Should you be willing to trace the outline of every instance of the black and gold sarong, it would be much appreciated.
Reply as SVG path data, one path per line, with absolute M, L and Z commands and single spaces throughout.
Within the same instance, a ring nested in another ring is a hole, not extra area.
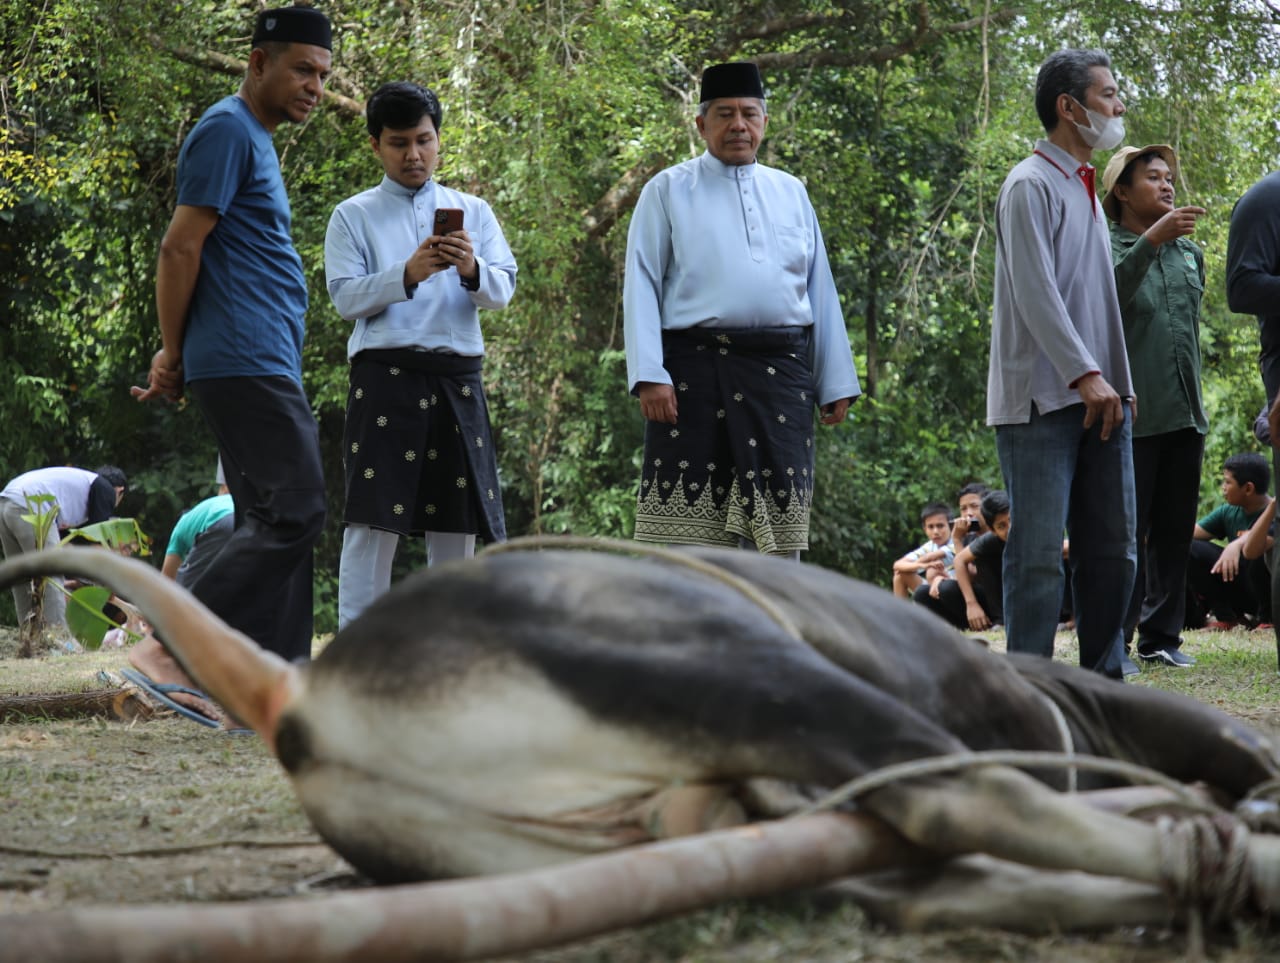
M 427 531 L 473 533 L 487 543 L 506 540 L 506 531 L 488 411 L 481 378 L 482 358 L 404 349 L 363 350 L 352 359 L 343 455 L 346 484 L 345 521 L 405 535 L 417 535 Z
M 696 328 L 663 332 L 664 366 L 672 378 L 678 410 L 677 425 L 647 421 L 635 533 L 636 540 L 662 543 L 738 547 L 741 538 L 752 541 L 762 553 L 783 554 L 806 550 L 814 470 L 814 388 L 808 327 L 759 329 Z

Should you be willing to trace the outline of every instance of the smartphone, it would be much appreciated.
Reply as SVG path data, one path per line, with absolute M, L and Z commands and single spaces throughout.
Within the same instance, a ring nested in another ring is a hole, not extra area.
M 455 208 L 438 208 L 435 213 L 434 220 L 434 234 L 442 236 L 457 231 L 463 230 L 463 210 Z

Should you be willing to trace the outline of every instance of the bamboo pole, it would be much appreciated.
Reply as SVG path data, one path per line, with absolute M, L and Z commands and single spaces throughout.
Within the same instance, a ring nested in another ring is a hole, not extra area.
M 485 959 L 546 947 L 656 920 L 728 899 L 757 897 L 921 859 L 919 851 L 874 817 L 824 814 L 748 826 L 632 848 L 533 871 L 456 881 L 349 892 L 317 898 L 193 906 L 98 907 L 0 916 L 0 947 L 5 958 L 53 963 L 154 963 L 270 960 L 274 963 L 346 963 Z

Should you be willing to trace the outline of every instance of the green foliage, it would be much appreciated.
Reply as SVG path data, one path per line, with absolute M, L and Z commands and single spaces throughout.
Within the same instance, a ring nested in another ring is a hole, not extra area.
M 104 634 L 116 625 L 102 611 L 111 594 L 107 589 L 96 586 L 84 586 L 70 593 L 60 582 L 46 578 L 32 580 L 33 617 L 29 629 L 34 633 L 43 623 L 42 614 L 45 584 L 51 582 L 68 596 L 66 617 L 69 630 L 86 648 L 95 650 L 100 647 Z M 68 530 L 59 544 L 88 543 L 126 554 L 145 556 L 150 554 L 150 539 L 133 518 L 113 518 L 106 521 Z M 33 526 L 36 546 L 45 546 L 60 514 L 56 498 L 53 494 L 24 495 L 29 512 L 20 518 Z
M 929 407 L 896 407 L 880 399 L 869 398 L 857 402 L 854 421 L 833 431 L 820 430 L 814 514 L 811 525 L 811 560 L 830 568 L 856 574 L 870 581 L 887 582 L 893 561 L 923 541 L 918 512 L 927 502 L 942 501 L 955 507 L 960 487 L 977 480 L 993 488 L 1002 487 L 992 434 L 988 431 L 956 431 L 951 424 L 940 425 Z
M 70 594 L 66 611 L 67 625 L 73 636 L 88 650 L 95 651 L 99 649 L 107 631 L 115 627 L 115 623 L 104 614 L 103 609 L 111 597 L 111 591 L 101 586 L 88 585 L 80 587 Z
M 53 530 L 59 513 L 59 507 L 55 496 L 51 494 L 23 494 L 28 513 L 19 517 L 33 527 L 35 544 L 42 548 L 47 542 L 50 534 Z
M 151 540 L 140 527 L 136 519 L 130 518 L 112 518 L 105 521 L 82 527 L 69 529 L 60 544 L 65 545 L 85 542 L 101 546 L 115 552 L 129 555 L 146 556 L 151 554 L 150 546 Z
M 32 526 L 34 534 L 34 544 L 42 549 L 46 544 L 56 524 L 59 510 L 55 495 L 50 494 L 33 495 L 24 493 L 24 500 L 29 512 L 21 516 L 22 520 Z M 31 608 L 26 621 L 19 626 L 22 643 L 22 654 L 29 657 L 32 653 L 32 643 L 44 627 L 44 577 L 35 577 L 30 580 Z
M 1172 142 L 1181 154 L 1180 195 L 1211 210 L 1197 230 L 1210 273 L 1203 320 L 1205 391 L 1212 425 L 1206 458 L 1205 502 L 1216 499 L 1216 467 L 1231 452 L 1258 448 L 1248 429 L 1262 401 L 1253 322 L 1229 314 L 1221 282 L 1230 204 L 1280 157 L 1280 129 L 1273 119 L 1280 51 L 1268 7 L 1245 0 L 1135 4 L 1101 0 L 1073 4 L 819 1 L 767 6 L 722 0 L 695 7 L 671 0 L 413 5 L 376 0 L 334 0 L 325 7 L 338 25 L 330 90 L 358 102 L 382 81 L 409 77 L 436 88 L 444 107 L 440 180 L 491 202 L 521 265 L 511 307 L 485 316 L 486 372 L 510 531 L 630 534 L 643 424 L 624 383 L 620 307 L 627 215 L 651 172 L 700 152 L 691 114 L 701 67 L 715 60 L 757 58 L 770 93 L 770 124 L 762 159 L 804 179 L 818 211 L 867 395 L 837 429 L 820 431 L 811 560 L 883 583 L 891 560 L 918 542 L 917 509 L 975 479 L 1000 484 L 991 431 L 984 425 L 994 201 L 1002 179 L 1041 133 L 1031 105 L 1035 70 L 1046 52 L 1067 44 L 1109 48 L 1129 109 L 1130 142 Z M 245 4 L 18 0 L 0 8 L 0 279 L 9 313 L 0 330 L 0 470 L 12 475 L 40 464 L 116 462 L 132 477 L 128 511 L 163 543 L 181 510 L 211 493 L 215 446 L 196 411 L 135 404 L 126 390 L 143 379 L 158 339 L 154 303 L 155 252 L 173 206 L 177 150 L 206 106 L 236 89 L 251 11 Z M 303 375 L 321 427 L 331 518 L 317 554 L 317 627 L 331 627 L 341 503 L 341 447 L 349 325 L 334 313 L 324 287 L 323 236 L 333 205 L 381 178 L 359 114 L 331 102 L 302 127 L 283 125 L 276 138 L 311 296 Z

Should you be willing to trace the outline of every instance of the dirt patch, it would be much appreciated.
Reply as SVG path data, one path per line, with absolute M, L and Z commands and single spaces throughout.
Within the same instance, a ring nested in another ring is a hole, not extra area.
M 320 842 L 305 819 L 278 764 L 256 737 L 234 736 L 205 728 L 169 713 L 148 722 L 127 724 L 96 717 L 67 720 L 26 719 L 0 726 L 0 910 L 21 912 L 110 901 L 127 903 L 251 899 L 295 894 L 339 880 L 356 882 L 348 867 Z M 75 692 L 110 687 L 98 678 L 99 670 L 123 668 L 125 652 L 58 654 L 55 648 L 32 660 L 17 660 L 15 632 L 0 633 L 0 694 Z
M 368 885 L 314 835 L 280 767 L 256 737 L 226 735 L 169 714 L 146 722 L 122 723 L 99 718 L 57 719 L 26 718 L 0 725 L 0 912 L 19 913 L 82 905 L 255 900 L 314 894 Z M 597 963 L 773 961 L 923 960 L 1162 961 L 1182 956 L 1187 945 L 1181 933 L 1123 930 L 1093 936 L 1030 938 L 986 930 L 952 930 L 927 934 L 888 933 L 874 927 L 855 907 L 828 899 L 790 896 L 770 901 L 724 905 L 676 920 L 522 958 L 540 963 Z M 0 696 L 28 693 L 66 693 L 103 688 L 97 673 L 126 665 L 124 651 L 66 654 L 51 646 L 35 659 L 17 659 L 15 633 L 0 629 Z M 1139 681 L 1174 688 L 1195 684 L 1212 700 L 1265 729 L 1277 730 L 1280 711 L 1262 684 L 1275 682 L 1274 650 L 1268 640 L 1252 640 L 1261 653 L 1253 664 L 1204 670 L 1200 678 L 1154 673 Z M 1211 950 L 1221 962 L 1280 957 L 1280 937 L 1245 928 Z

